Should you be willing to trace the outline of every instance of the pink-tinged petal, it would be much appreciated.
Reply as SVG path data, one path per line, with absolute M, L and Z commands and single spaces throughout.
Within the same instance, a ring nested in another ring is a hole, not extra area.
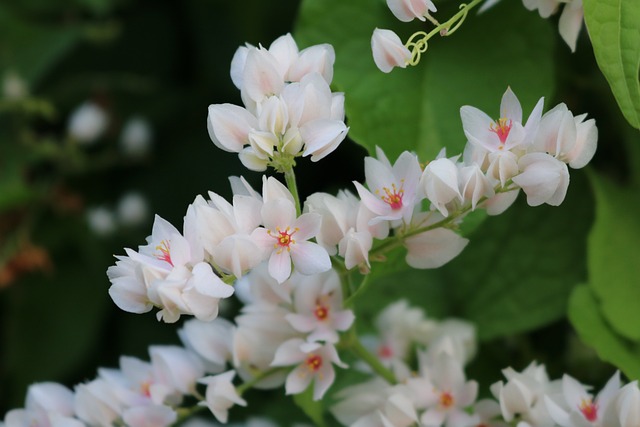
M 304 364 L 298 366 L 291 371 L 287 377 L 285 385 L 286 395 L 298 394 L 306 390 L 309 385 L 314 377 L 309 370 L 309 368 Z
M 345 117 L 345 111 L 344 106 L 345 96 L 343 92 L 333 92 L 332 95 L 331 111 L 330 118 L 335 120 L 344 121 Z
M 320 119 L 306 122 L 299 130 L 305 145 L 303 156 L 312 155 L 312 161 L 317 161 L 323 158 L 331 152 L 343 141 L 346 136 L 348 129 L 342 121 L 327 119 Z
M 114 281 L 108 291 L 111 298 L 118 307 L 124 311 L 139 314 L 149 312 L 154 306 L 147 296 L 147 290 L 143 283 L 136 280 L 123 280 L 121 281 Z
M 334 328 L 339 331 L 345 331 L 349 329 L 353 323 L 355 319 L 354 313 L 350 310 L 345 310 L 339 312 L 333 313 L 332 319 Z
M 571 426 L 569 413 L 567 412 L 549 397 L 550 396 L 544 395 L 544 403 L 547 410 L 550 416 L 554 422 L 561 426 Z M 573 406 L 571 410 L 577 410 L 577 406 Z
M 243 90 L 250 99 L 256 102 L 262 101 L 265 97 L 273 95 L 279 95 L 284 87 L 284 76 L 280 71 L 278 62 L 272 54 L 265 49 L 251 49 L 248 53 L 245 64 L 243 75 Z
M 499 193 L 485 201 L 482 205 L 486 210 L 488 215 L 496 216 L 502 213 L 512 205 L 515 201 L 520 191 L 519 187 L 518 189 L 502 193 Z
M 462 388 L 459 392 L 457 399 L 456 406 L 463 408 L 469 406 L 474 403 L 477 397 L 478 393 L 478 383 L 472 380 L 467 382 L 466 382 Z
M 294 223 L 296 216 L 295 206 L 292 202 L 286 199 L 276 199 L 265 202 L 262 208 L 261 213 L 263 220 L 263 225 L 274 233 L 278 227 L 283 231 Z
M 559 20 L 559 33 L 563 39 L 570 48 L 572 52 L 575 52 L 577 39 L 583 22 L 584 12 L 582 4 L 582 0 L 574 0 L 565 5 Z
M 277 136 L 270 132 L 259 131 L 255 130 L 251 130 L 248 135 L 248 141 L 251 146 L 257 154 L 262 156 L 269 157 L 273 156 L 273 152 L 279 141 Z
M 292 247 L 291 254 L 296 271 L 305 275 L 312 275 L 327 271 L 331 269 L 331 261 L 328 254 L 325 249 L 315 243 L 307 242 L 298 242 Z
M 290 366 L 299 363 L 305 359 L 306 355 L 299 347 L 304 343 L 304 340 L 298 338 L 294 338 L 286 341 L 279 346 L 276 351 L 273 360 L 270 365 L 275 367 L 282 366 Z
M 382 192 L 385 187 L 389 187 L 393 184 L 399 185 L 399 179 L 397 179 L 393 172 L 393 168 L 385 164 L 385 162 L 369 157 L 365 157 L 365 175 L 367 184 L 373 193 Z
M 313 395 L 313 400 L 317 401 L 321 399 L 329 388 L 333 383 L 335 379 L 335 372 L 332 365 L 329 363 L 325 363 L 321 368 L 315 375 Z
M 274 177 L 269 177 L 263 176 L 263 181 L 262 196 L 265 203 L 278 199 L 284 199 L 290 201 L 293 205 L 294 200 L 292 195 L 285 185 L 284 185 Z
M 296 313 L 290 313 L 285 316 L 286 320 L 290 323 L 292 327 L 298 331 L 305 333 L 308 333 L 314 330 L 318 325 L 318 321 L 313 317 Z
M 606 407 L 611 399 L 616 395 L 621 386 L 620 375 L 620 371 L 616 371 L 606 384 L 605 386 L 597 396 L 595 400 L 598 405 L 602 408 Z
M 299 52 L 297 45 L 290 33 L 279 37 L 273 41 L 268 50 L 276 60 L 281 75 L 285 76 L 290 68 L 298 58 Z
M 291 259 L 289 251 L 281 249 L 272 253 L 269 259 L 268 268 L 269 273 L 271 277 L 275 279 L 278 283 L 282 283 L 291 276 Z
M 508 87 L 503 96 L 501 101 L 500 112 L 500 117 L 509 119 L 515 122 L 522 123 L 522 109 L 519 101 L 513 91 Z
M 251 129 L 257 127 L 257 120 L 252 114 L 242 107 L 230 104 L 215 104 L 209 106 L 208 110 L 207 127 L 210 138 L 217 147 L 228 152 L 240 152 L 244 145 L 248 144 L 248 134 Z
M 297 60 L 289 70 L 288 77 L 290 81 L 301 81 L 303 77 L 314 72 L 320 74 L 327 84 L 331 83 L 333 76 L 333 67 L 335 60 L 335 53 L 332 45 L 328 44 L 321 44 L 306 48 L 301 51 Z
M 587 393 L 586 388 L 580 383 L 575 379 L 567 374 L 564 374 L 562 380 L 562 388 L 564 397 L 569 407 L 570 408 L 574 409 L 580 406 L 581 402 L 585 399 L 591 399 L 591 394 Z
M 378 216 L 387 214 L 390 210 L 389 205 L 383 202 L 382 200 L 375 196 L 365 188 L 359 182 L 353 181 L 354 184 L 363 204 L 372 212 Z
M 432 407 L 428 409 L 421 415 L 420 420 L 421 423 L 426 426 L 442 426 L 445 419 L 446 412 L 437 409 L 437 407 Z
M 322 222 L 322 216 L 316 213 L 305 213 L 293 221 L 292 226 L 296 231 L 294 238 L 296 242 L 300 242 L 305 241 L 311 238 L 316 236 L 320 231 L 321 226 Z
M 125 410 L 122 415 L 125 425 L 132 427 L 163 427 L 172 425 L 177 419 L 177 414 L 171 407 L 160 405 L 147 405 L 143 406 L 132 407 Z
M 214 273 L 210 264 L 204 262 L 200 262 L 193 267 L 192 272 L 193 276 L 189 284 L 192 285 L 203 295 L 215 298 L 227 298 L 234 294 L 234 287 L 225 283 Z
M 387 5 L 397 19 L 403 22 L 409 22 L 416 18 L 417 18 L 423 21 L 426 20 L 424 16 L 429 10 L 435 12 L 436 9 L 431 0 L 387 0 Z
M 544 105 L 544 97 L 541 97 L 536 104 L 534 108 L 529 116 L 525 125 L 524 126 L 525 138 L 522 142 L 523 146 L 527 146 L 532 143 L 536 134 L 541 121 L 542 116 L 542 112 Z
M 593 119 L 580 123 L 579 116 L 576 117 L 577 135 L 577 141 L 573 149 L 566 155 L 569 159 L 569 166 L 575 169 L 579 169 L 583 167 L 591 160 L 595 153 L 597 146 L 598 130 Z
M 463 106 L 460 110 L 461 119 L 463 124 L 464 133 L 470 142 L 491 152 L 497 150 L 500 142 L 496 134 L 490 130 L 494 122 L 487 114 L 476 108 L 471 106 Z
M 235 218 L 238 231 L 249 233 L 257 227 L 261 222 L 261 217 L 260 213 L 262 206 L 262 201 L 254 197 L 239 195 L 235 195 L 233 198 L 233 214 Z
M 398 67 L 405 68 L 411 58 L 411 52 L 402 42 L 398 35 L 392 30 L 375 28 L 372 35 L 371 42 L 372 53 L 375 65 L 384 73 L 390 73 L 394 67 Z
M 246 60 L 249 50 L 253 46 L 241 46 L 235 52 L 231 62 L 230 71 L 230 75 L 232 80 L 234 84 L 238 89 L 242 89 L 243 83 L 243 77 Z
M 437 268 L 447 263 L 461 253 L 468 243 L 468 239 L 463 238 L 451 230 L 441 228 L 437 228 L 406 239 L 405 244 L 408 250 L 406 260 L 409 265 L 415 268 L 427 269 L 428 268 Z
M 253 241 L 261 248 L 263 252 L 262 257 L 266 257 L 271 253 L 274 248 L 275 243 L 274 239 L 266 228 L 259 227 L 252 232 L 250 236 Z

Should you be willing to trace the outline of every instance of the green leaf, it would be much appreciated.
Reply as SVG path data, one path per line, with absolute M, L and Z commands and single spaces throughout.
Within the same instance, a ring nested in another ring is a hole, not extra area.
M 584 0 L 585 21 L 589 32 L 597 63 L 608 82 L 622 112 L 627 121 L 635 128 L 640 129 L 640 32 L 637 27 L 640 20 L 640 11 L 637 0 Z
M 323 416 L 323 400 L 313 401 L 313 386 L 309 386 L 304 392 L 293 396 L 293 400 L 318 427 L 322 427 L 327 426 Z
M 638 342 L 632 343 L 614 332 L 603 317 L 596 296 L 588 286 L 579 286 L 572 293 L 569 304 L 569 319 L 584 342 L 593 347 L 602 359 L 613 364 L 622 370 L 626 376 L 632 379 L 640 379 L 640 346 Z
M 396 28 L 405 41 L 415 25 L 400 25 L 382 1 L 358 0 L 306 0 L 302 3 L 296 29 L 296 39 L 303 44 L 331 43 L 336 51 L 334 84 L 345 93 L 346 112 L 350 128 L 350 137 L 373 153 L 376 145 L 383 148 L 392 161 L 402 150 L 413 150 L 423 159 L 433 158 L 445 145 L 450 155 L 461 152 L 466 142 L 459 115 L 459 108 L 466 104 L 473 105 L 497 117 L 501 96 L 510 84 L 521 101 L 526 115 L 540 97 L 551 95 L 553 87 L 552 40 L 549 24 L 532 16 L 517 2 L 503 2 L 480 17 L 472 11 L 460 29 L 448 38 L 432 38 L 419 66 L 394 70 L 389 75 L 379 71 L 373 63 L 370 41 L 374 28 Z M 456 12 L 457 5 L 442 5 L 435 17 L 443 21 Z
M 0 7 L 0 26 L 3 30 L 3 48 L 0 52 L 0 70 L 11 70 L 15 71 L 32 85 L 36 84 L 74 45 L 80 39 L 81 31 L 77 26 L 68 25 L 56 27 L 50 27 L 29 23 L 13 13 L 6 7 Z
M 599 175 L 591 174 L 591 180 L 596 194 L 596 221 L 589 237 L 589 283 L 594 293 L 601 301 L 603 315 L 617 332 L 630 339 L 640 342 L 640 312 L 636 304 L 640 299 L 640 288 L 637 281 L 640 276 L 640 253 L 637 246 L 640 241 L 640 200 L 638 196 L 640 189 L 635 187 L 625 188 Z
M 474 322 L 477 326 L 480 339 L 486 340 L 509 334 L 519 333 L 539 327 L 561 318 L 565 315 L 568 298 L 574 285 L 586 279 L 585 253 L 586 235 L 592 220 L 592 202 L 584 176 L 575 173 L 567 198 L 560 207 L 541 206 L 534 208 L 527 206 L 522 198 L 501 216 L 488 218 L 478 231 L 470 235 L 470 243 L 461 255 L 443 268 L 445 282 L 449 283 L 450 303 L 456 310 L 456 314 Z

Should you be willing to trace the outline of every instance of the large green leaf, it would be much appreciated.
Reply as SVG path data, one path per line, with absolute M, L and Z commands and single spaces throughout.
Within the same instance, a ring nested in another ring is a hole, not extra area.
M 399 24 L 383 2 L 367 0 L 304 0 L 301 7 L 295 36 L 301 44 L 332 43 L 336 51 L 334 84 L 344 91 L 351 138 L 363 145 L 371 152 L 378 144 L 392 160 L 403 150 L 413 150 L 425 160 L 435 155 L 445 145 L 451 155 L 460 152 L 466 142 L 460 122 L 459 108 L 467 103 L 484 110 L 490 115 L 497 116 L 501 96 L 509 84 L 523 103 L 525 115 L 540 97 L 550 95 L 553 88 L 552 40 L 549 24 L 532 16 L 517 2 L 504 2 L 479 17 L 472 11 L 460 29 L 449 37 L 431 39 L 429 48 L 418 67 L 393 70 L 391 74 L 384 74 L 374 66 L 370 45 L 370 38 L 375 27 L 396 29 L 405 40 L 417 26 Z M 457 5 L 443 3 L 435 17 L 443 20 L 457 12 Z
M 602 177 L 594 174 L 592 180 L 596 196 L 596 221 L 589 237 L 589 282 L 595 294 L 601 301 L 603 315 L 617 332 L 630 339 L 640 342 L 640 313 L 637 304 L 640 299 L 640 252 L 638 246 L 640 239 L 640 197 L 640 189 L 635 187 L 625 188 Z
M 584 176 L 576 173 L 567 197 L 562 206 L 557 208 L 544 206 L 534 208 L 527 206 L 522 198 L 504 214 L 487 219 L 481 228 L 470 236 L 470 243 L 460 256 L 443 268 L 445 281 L 448 285 L 450 303 L 455 313 L 474 322 L 477 326 L 480 339 L 489 339 L 504 335 L 518 333 L 536 328 L 563 317 L 566 313 L 567 301 L 573 287 L 586 278 L 585 252 L 586 234 L 592 222 L 592 199 Z
M 640 81 L 639 77 L 640 67 L 640 10 L 637 0 L 584 0 L 585 19 L 598 65 L 606 78 L 624 116 L 633 127 L 640 129 Z
M 576 288 L 571 296 L 569 304 L 569 318 L 583 341 L 593 347 L 602 359 L 613 364 L 619 368 L 631 379 L 640 379 L 640 343 L 628 341 L 613 331 L 603 316 L 595 295 L 588 286 L 581 286 Z

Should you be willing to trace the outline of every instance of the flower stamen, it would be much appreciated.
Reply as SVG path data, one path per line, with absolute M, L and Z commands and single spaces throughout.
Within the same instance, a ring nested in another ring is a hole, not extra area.
M 510 131 L 512 127 L 512 120 L 504 118 L 500 118 L 490 125 L 490 131 L 496 133 L 501 143 L 504 144 L 508 137 Z
M 158 259 L 166 262 L 173 266 L 170 253 L 170 245 L 169 241 L 165 240 L 162 240 L 159 245 L 157 245 L 155 249 L 161 253 L 154 255 Z

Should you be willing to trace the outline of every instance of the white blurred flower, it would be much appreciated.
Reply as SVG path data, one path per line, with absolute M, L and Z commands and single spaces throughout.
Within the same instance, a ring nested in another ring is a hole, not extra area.
M 87 220 L 89 228 L 96 234 L 102 236 L 108 236 L 115 232 L 117 225 L 116 217 L 113 211 L 105 207 L 97 207 L 88 209 L 87 214 Z
M 199 405 L 208 407 L 219 422 L 226 423 L 228 419 L 228 410 L 234 405 L 246 406 L 247 402 L 239 396 L 232 382 L 236 372 L 232 370 L 218 375 L 201 378 L 198 382 L 206 385 L 206 401 L 200 402 Z
M 120 138 L 120 146 L 125 155 L 132 157 L 141 157 L 148 153 L 151 146 L 153 136 L 150 124 L 147 120 L 141 117 L 132 117 L 124 124 Z
M 107 114 L 102 107 L 95 103 L 90 101 L 86 101 L 74 110 L 70 116 L 67 129 L 70 137 L 79 143 L 88 145 L 93 143 L 101 137 L 107 129 L 109 123 L 109 119 Z
M 126 226 L 135 226 L 144 223 L 148 218 L 149 212 L 146 198 L 139 193 L 135 192 L 130 192 L 121 197 L 118 203 L 117 212 L 118 219 L 120 223 Z

